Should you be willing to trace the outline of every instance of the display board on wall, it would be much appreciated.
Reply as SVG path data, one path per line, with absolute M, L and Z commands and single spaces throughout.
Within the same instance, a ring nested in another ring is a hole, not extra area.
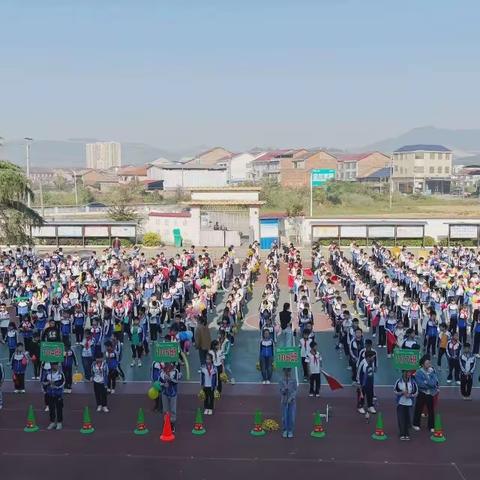
M 365 238 L 367 233 L 367 229 L 366 226 L 361 226 L 363 225 L 355 226 L 341 226 L 340 233 L 341 237 L 344 238 Z
M 32 236 L 35 237 L 56 237 L 56 230 L 55 226 L 44 226 L 40 227 L 36 227 L 32 228 Z
M 368 230 L 368 234 L 370 238 L 393 238 L 395 233 L 394 230 L 395 230 L 393 226 L 370 226 Z
M 58 236 L 61 237 L 82 237 L 82 227 L 80 226 L 58 226 Z
M 131 238 L 135 237 L 135 226 L 129 226 L 125 225 L 127 226 L 111 226 L 111 236 L 114 237 L 126 237 Z
M 109 236 L 108 227 L 106 226 L 85 226 L 85 237 L 107 237 Z
M 421 226 L 398 226 L 397 229 L 397 238 L 422 238 L 423 236 L 423 227 Z
M 477 239 L 478 229 L 477 225 L 450 225 L 450 238 L 457 239 Z
M 314 226 L 312 229 L 312 234 L 313 238 L 338 238 L 339 228 L 338 226 Z

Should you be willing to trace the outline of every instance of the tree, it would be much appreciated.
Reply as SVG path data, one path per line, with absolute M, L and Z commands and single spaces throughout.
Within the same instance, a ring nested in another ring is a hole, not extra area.
M 294 240 L 296 244 L 299 243 L 301 230 L 302 221 L 301 217 L 303 214 L 303 204 L 300 198 L 297 198 L 287 207 L 286 212 L 289 220 L 294 232 L 295 238 Z
M 111 206 L 109 209 L 108 214 L 111 219 L 117 221 L 131 221 L 138 220 L 138 215 L 135 209 L 129 205 L 137 201 L 140 194 L 138 186 L 132 182 L 125 185 L 120 185 L 111 192 L 110 197 Z
M 0 161 L 0 238 L 3 243 L 12 244 L 24 244 L 31 243 L 30 228 L 33 226 L 42 226 L 43 220 L 41 216 L 25 204 L 29 198 L 33 201 L 34 196 L 28 180 L 21 169 L 17 166 L 7 161 Z
M 56 174 L 53 180 L 54 185 L 58 191 L 62 191 L 66 190 L 67 186 L 67 182 L 64 176 L 63 176 Z

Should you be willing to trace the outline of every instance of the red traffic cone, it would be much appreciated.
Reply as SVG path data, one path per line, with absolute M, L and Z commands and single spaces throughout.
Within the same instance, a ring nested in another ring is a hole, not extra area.
M 164 422 L 163 429 L 162 433 L 160 437 L 160 440 L 166 442 L 170 442 L 174 441 L 175 437 L 175 436 L 172 431 L 171 423 L 170 418 L 170 413 L 167 412 L 164 417 Z

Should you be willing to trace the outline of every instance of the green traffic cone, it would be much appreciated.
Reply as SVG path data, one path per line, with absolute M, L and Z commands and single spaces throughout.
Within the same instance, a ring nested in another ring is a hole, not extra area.
M 27 418 L 27 422 L 25 428 L 24 427 L 24 432 L 31 433 L 36 432 L 40 429 L 36 423 L 35 415 L 32 404 L 30 405 L 28 409 Z
M 387 439 L 388 438 L 384 431 L 384 426 L 382 413 L 378 413 L 375 431 L 375 433 L 371 435 L 373 439 L 382 441 Z
M 250 433 L 253 436 L 262 436 L 266 435 L 266 431 L 263 429 L 262 422 L 262 414 L 260 410 L 256 410 L 254 420 L 254 426 Z
M 319 411 L 315 412 L 314 425 L 313 429 L 311 433 L 311 436 L 317 438 L 323 438 L 327 435 L 323 427 L 321 415 Z
M 137 419 L 136 427 L 133 432 L 137 435 L 145 435 L 149 433 L 149 431 L 146 427 L 145 423 L 144 412 L 142 408 L 139 408 Z
M 195 418 L 194 427 L 192 430 L 192 434 L 199 436 L 203 435 L 206 433 L 206 429 L 204 428 L 203 419 L 202 413 L 200 408 L 197 408 Z
M 88 406 L 87 405 L 84 409 L 83 416 L 83 423 L 82 427 L 79 431 L 83 434 L 92 434 L 95 430 L 92 425 L 90 414 Z
M 442 443 L 446 441 L 446 438 L 443 433 L 443 430 L 441 418 L 439 413 L 438 412 L 435 416 L 434 432 L 432 436 L 430 438 L 433 442 L 438 443 Z

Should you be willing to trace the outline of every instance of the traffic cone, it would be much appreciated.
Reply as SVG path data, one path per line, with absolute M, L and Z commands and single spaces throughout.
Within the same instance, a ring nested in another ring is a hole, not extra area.
M 194 425 L 194 427 L 192 430 L 192 434 L 199 436 L 203 435 L 206 433 L 206 429 L 204 428 L 203 419 L 202 413 L 200 408 L 197 408 Z
M 170 414 L 168 411 L 164 416 L 164 422 L 162 434 L 161 433 L 160 440 L 161 440 L 165 442 L 171 442 L 175 439 L 175 435 L 173 434 L 171 424 L 170 418 Z
M 30 405 L 28 409 L 26 427 L 25 425 L 24 432 L 31 433 L 36 432 L 40 429 L 36 423 L 35 415 L 32 404 Z
M 146 427 L 145 423 L 144 412 L 142 408 L 139 408 L 137 419 L 136 427 L 133 432 L 137 435 L 145 435 L 149 433 L 149 431 Z
M 253 436 L 263 436 L 267 433 L 266 432 L 263 428 L 262 423 L 262 414 L 260 410 L 256 410 L 254 420 L 254 426 L 250 433 Z
M 443 433 L 443 430 L 441 418 L 439 413 L 437 413 L 435 417 L 434 432 L 432 436 L 430 438 L 433 442 L 440 443 L 445 442 L 446 438 Z
M 317 438 L 322 438 L 326 436 L 326 433 L 323 427 L 322 418 L 320 412 L 317 411 L 315 414 L 313 431 L 311 432 L 311 436 Z
M 82 427 L 79 431 L 83 434 L 92 434 L 95 430 L 92 425 L 90 414 L 88 406 L 85 406 L 83 413 L 83 422 Z
M 371 435 L 373 439 L 382 441 L 387 439 L 388 438 L 384 431 L 384 426 L 382 413 L 378 413 L 375 431 L 375 433 Z

